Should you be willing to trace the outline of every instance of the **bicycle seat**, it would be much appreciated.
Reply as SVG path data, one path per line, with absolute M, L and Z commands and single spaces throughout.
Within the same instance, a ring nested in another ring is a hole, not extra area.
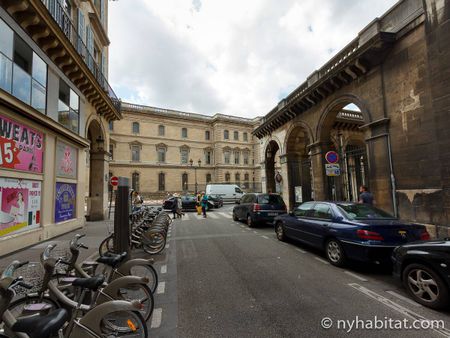
M 115 255 L 108 254 L 108 256 L 103 256 L 98 258 L 97 261 L 97 262 L 110 266 L 114 268 L 115 267 L 121 262 L 122 262 L 127 255 L 127 254 L 128 253 L 124 252 L 123 253 Z
M 72 283 L 73 286 L 76 286 L 89 289 L 93 291 L 95 291 L 103 284 L 104 280 L 104 276 L 96 276 L 98 277 L 84 278 L 79 278 L 75 279 Z
M 56 310 L 45 316 L 35 315 L 29 317 L 17 319 L 16 323 L 11 327 L 12 331 L 17 332 L 25 333 L 31 338 L 46 338 L 57 334 L 58 331 L 64 324 L 68 319 L 68 314 L 67 310 L 61 308 Z

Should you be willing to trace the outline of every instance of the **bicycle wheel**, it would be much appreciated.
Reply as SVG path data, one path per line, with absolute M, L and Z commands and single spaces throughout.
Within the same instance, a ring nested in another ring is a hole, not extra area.
M 152 255 L 160 253 L 165 247 L 166 243 L 166 239 L 165 238 L 161 233 L 157 232 L 153 232 L 147 231 L 149 232 L 144 233 L 141 239 L 142 247 L 145 252 Z
M 16 318 L 29 315 L 38 313 L 47 314 L 52 311 L 60 307 L 57 302 L 47 297 L 42 298 L 42 299 L 38 296 L 24 296 L 10 303 L 8 309 L 12 315 Z M 29 306 L 34 305 L 36 306 Z
M 138 300 L 142 307 L 143 308 L 139 311 L 145 321 L 149 320 L 153 312 L 154 304 L 154 300 L 153 295 L 150 289 L 147 285 L 139 284 L 132 285 L 128 285 L 127 287 L 118 289 L 120 293 L 122 299 L 128 301 Z
M 144 319 L 141 314 L 137 311 L 118 311 L 107 314 L 101 320 L 100 325 L 103 337 L 116 337 L 139 338 L 139 337 L 146 338 L 148 337 L 148 330 Z
M 154 267 L 150 264 L 143 264 L 141 265 L 135 265 L 130 268 L 130 275 L 142 277 L 146 277 L 150 280 L 147 284 L 153 294 L 154 294 L 158 285 L 158 275 Z
M 101 243 L 99 247 L 99 253 L 100 257 L 104 255 L 109 252 L 113 253 L 114 251 L 114 245 L 113 234 L 111 234 L 111 235 L 104 239 Z

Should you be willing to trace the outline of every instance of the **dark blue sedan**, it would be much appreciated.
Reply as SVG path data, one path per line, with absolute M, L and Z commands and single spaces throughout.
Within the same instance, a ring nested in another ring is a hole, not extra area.
M 429 235 L 424 226 L 400 221 L 391 215 L 370 205 L 345 202 L 315 202 L 303 203 L 291 212 L 277 217 L 274 222 L 277 238 L 282 241 L 289 237 L 325 251 L 327 257 L 331 264 L 338 266 L 343 266 L 347 260 L 352 260 L 370 262 L 389 262 L 393 249 L 408 242 L 429 239 Z

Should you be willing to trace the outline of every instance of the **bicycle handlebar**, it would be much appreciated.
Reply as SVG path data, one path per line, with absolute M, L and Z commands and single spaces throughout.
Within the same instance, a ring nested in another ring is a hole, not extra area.
M 2 274 L 2 278 L 8 277 L 12 277 L 15 270 L 29 263 L 29 261 L 20 262 L 17 260 L 12 261 L 3 272 Z

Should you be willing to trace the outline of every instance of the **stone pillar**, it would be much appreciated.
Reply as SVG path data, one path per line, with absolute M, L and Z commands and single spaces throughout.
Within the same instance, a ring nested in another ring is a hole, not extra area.
M 312 170 L 312 184 L 313 194 L 312 198 L 317 201 L 323 200 L 327 200 L 327 185 L 325 171 L 325 161 L 324 156 L 327 148 L 323 143 L 317 142 L 309 146 L 309 150 L 310 154 Z
M 260 163 L 261 167 L 261 192 L 263 193 L 267 193 L 267 184 L 266 171 L 265 162 L 262 162 Z
M 89 189 L 90 211 L 88 217 L 88 221 L 96 221 L 105 219 L 107 211 L 108 195 L 107 185 L 109 165 L 108 164 L 109 154 L 102 150 L 98 151 L 92 151 L 90 155 L 90 180 Z
M 281 188 L 281 195 L 283 199 L 287 206 L 288 210 L 290 210 L 289 207 L 290 207 L 289 202 L 289 196 L 290 192 L 288 180 L 288 166 L 286 154 L 282 154 L 284 155 L 280 155 L 280 162 L 281 168 L 280 173 L 282 177 Z

